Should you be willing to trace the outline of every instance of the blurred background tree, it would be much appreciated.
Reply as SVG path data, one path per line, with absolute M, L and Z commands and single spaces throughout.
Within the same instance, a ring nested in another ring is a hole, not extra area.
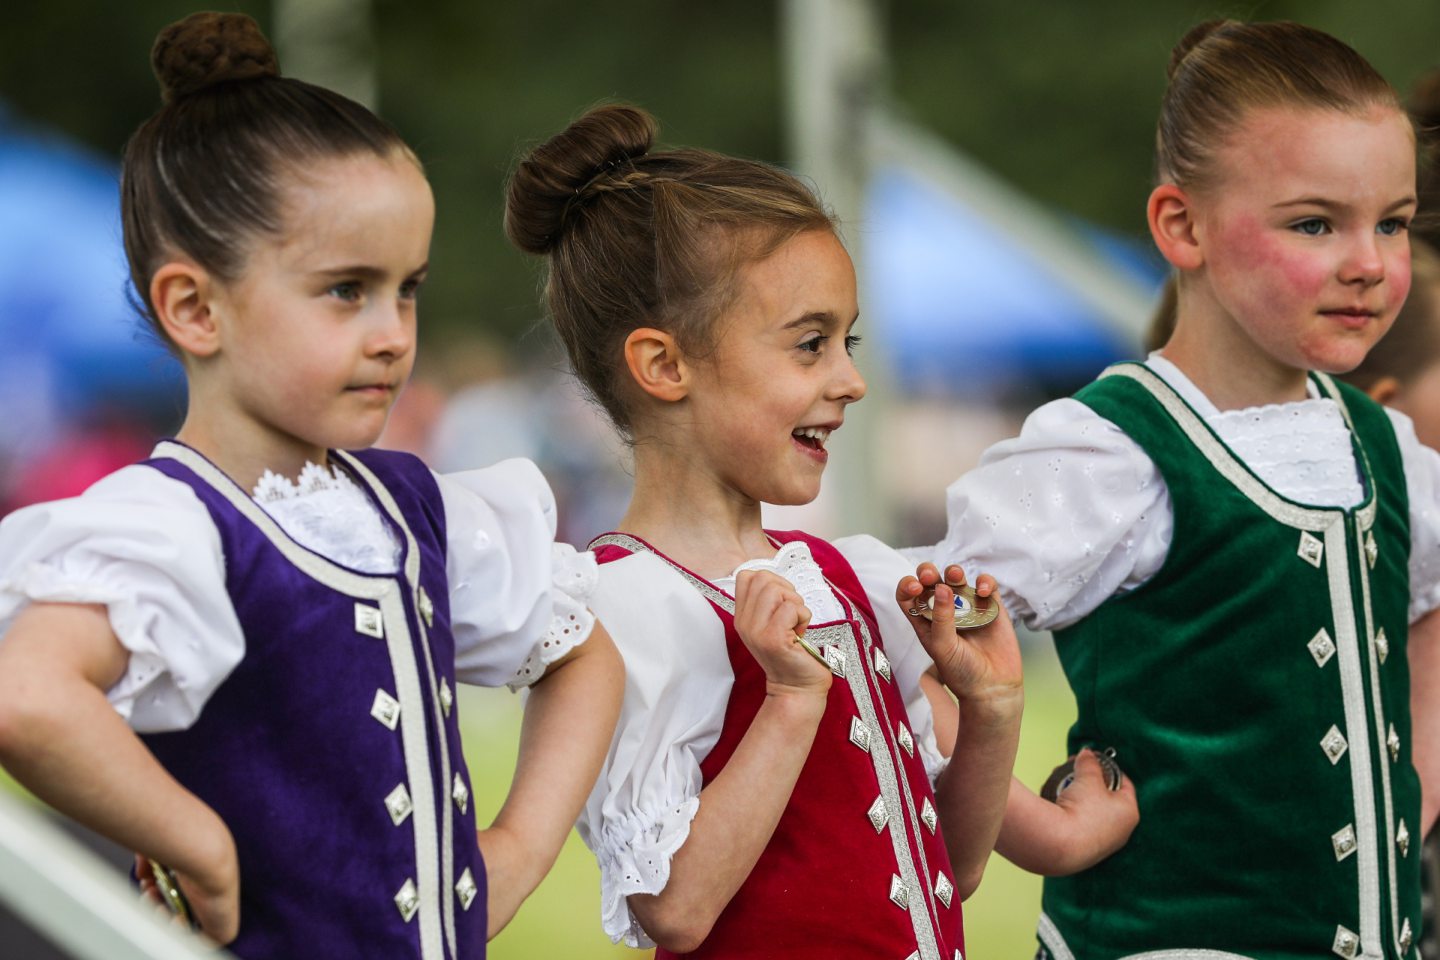
M 500 229 L 502 181 L 521 148 L 555 132 L 588 105 L 607 98 L 638 102 L 660 117 L 664 139 L 785 162 L 778 6 L 769 0 L 693 3 L 642 0 L 609 4 L 564 1 L 374 0 L 372 28 L 380 110 L 420 152 L 436 189 L 439 211 L 432 277 L 425 291 L 424 337 L 429 341 L 480 329 L 508 339 L 532 330 L 537 319 L 535 265 L 506 246 Z M 1169 48 L 1192 23 L 1213 15 L 1302 19 L 1351 42 L 1402 90 L 1439 59 L 1440 5 L 1391 1 L 1360 5 L 1339 0 L 1197 4 L 1190 0 L 1112 0 L 1102 3 L 906 0 L 882 5 L 897 106 L 1042 202 L 1134 236 L 1143 234 L 1142 204 L 1149 185 L 1151 136 Z M 114 5 L 85 0 L 22 0 L 7 5 L 5 30 L 0 33 L 0 96 L 19 114 L 116 156 L 129 133 L 159 102 L 144 54 L 159 27 L 197 8 L 181 0 L 134 0 Z M 270 3 L 242 0 L 228 5 L 272 26 Z

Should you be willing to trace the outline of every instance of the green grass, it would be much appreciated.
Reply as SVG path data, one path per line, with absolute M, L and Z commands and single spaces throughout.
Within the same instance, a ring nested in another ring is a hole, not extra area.
M 491 960 L 531 960 L 542 957 L 560 957 L 581 960 L 627 956 L 637 960 L 649 953 L 611 945 L 600 929 L 598 869 L 592 856 L 573 832 L 554 869 L 504 932 L 489 946 Z M 997 856 L 992 859 L 980 889 L 964 906 L 968 958 L 1030 958 L 1035 950 L 1034 930 L 1040 902 L 1040 878 L 1025 873 Z M 500 808 L 513 766 L 519 729 L 519 700 L 504 692 L 467 689 L 461 701 L 463 738 L 477 803 L 477 822 L 484 823 Z M 1027 703 L 1016 773 L 1025 782 L 1036 788 L 1063 757 L 1064 733 L 1076 715 L 1074 704 L 1048 641 L 1035 645 L 1027 660 Z

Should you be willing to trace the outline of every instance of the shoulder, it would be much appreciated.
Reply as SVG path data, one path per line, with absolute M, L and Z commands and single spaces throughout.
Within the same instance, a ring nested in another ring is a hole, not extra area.
M 163 537 L 189 533 L 194 524 L 213 527 L 208 511 L 191 486 L 145 464 L 135 464 L 121 469 L 99 480 L 79 496 L 31 505 L 11 513 L 0 524 L 7 528 L 47 526 L 74 526 L 82 529 L 92 524 L 96 532 L 132 528 L 148 537 Z M 158 513 L 174 515 L 176 526 L 152 527 Z
M 478 499 L 501 511 L 536 511 L 550 517 L 552 530 L 556 502 L 549 484 L 534 462 L 524 458 L 513 458 L 481 469 L 434 475 L 448 504 L 451 499 Z
M 824 550 L 841 557 L 853 572 L 869 594 L 893 595 L 899 580 L 908 574 L 913 574 L 916 566 L 896 550 L 873 536 L 863 534 L 840 538 L 830 543 L 822 541 Z
M 634 636 L 658 632 L 660 620 L 721 624 L 709 603 L 694 585 L 662 559 L 648 552 L 635 552 L 613 558 L 599 564 L 597 585 L 591 600 L 592 608 L 619 645 L 633 640 Z

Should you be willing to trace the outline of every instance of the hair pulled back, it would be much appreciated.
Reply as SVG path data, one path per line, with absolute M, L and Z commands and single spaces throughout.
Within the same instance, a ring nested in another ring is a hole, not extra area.
M 1350 46 L 1321 31 L 1292 22 L 1245 23 L 1233 20 L 1215 20 L 1196 25 L 1174 46 L 1168 68 L 1169 82 L 1163 99 L 1156 139 L 1156 170 L 1159 181 L 1194 187 L 1203 186 L 1211 174 L 1212 153 L 1242 121 L 1246 110 L 1268 107 L 1329 108 L 1357 114 L 1376 106 L 1400 108 L 1399 97 L 1389 83 Z
M 574 372 L 623 433 L 633 429 L 623 349 L 624 338 L 637 327 L 650 326 L 670 332 L 688 355 L 701 356 L 714 346 L 714 322 L 736 293 L 735 272 L 746 263 L 763 258 L 794 236 L 809 229 L 835 230 L 835 222 L 806 184 L 775 166 L 698 149 L 653 150 L 659 127 L 646 111 L 629 105 L 605 105 L 590 110 L 557 135 L 530 152 L 519 164 L 508 184 L 505 218 L 506 235 L 520 250 L 547 257 L 545 296 L 549 314 L 566 348 Z
M 280 75 L 276 54 L 254 20 L 241 14 L 197 13 L 164 28 L 155 41 L 151 58 L 164 105 L 134 133 L 125 148 L 121 179 L 122 223 L 131 278 L 152 327 L 164 338 L 149 292 L 150 278 L 166 258 L 182 253 L 221 279 L 232 280 L 242 271 L 250 239 L 281 230 L 280 194 L 285 176 L 318 159 L 369 152 L 381 156 L 408 149 L 396 132 L 363 106 L 332 91 Z

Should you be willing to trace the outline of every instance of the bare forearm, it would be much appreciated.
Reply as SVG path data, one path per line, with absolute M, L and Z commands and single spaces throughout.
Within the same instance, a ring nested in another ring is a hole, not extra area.
M 1008 800 L 1019 737 L 1021 705 L 1019 694 L 1005 703 L 979 706 L 961 702 L 959 732 L 950 762 L 937 783 L 936 794 L 948 852 L 956 875 L 956 885 L 963 898 L 972 893 L 979 883 L 991 850 L 995 847 Z
M 233 877 L 235 858 L 230 833 L 215 813 L 166 772 L 109 704 L 103 692 L 122 676 L 129 656 L 112 634 L 105 608 L 96 605 L 34 604 L 21 611 L 0 645 L 0 762 L 24 785 L 55 808 L 129 848 L 138 850 L 190 875 L 220 886 Z
M 180 871 L 219 884 L 234 868 L 233 843 L 226 827 L 213 810 L 178 783 L 155 759 L 117 714 L 99 690 L 85 682 L 31 670 L 0 685 L 0 698 L 6 703 L 0 718 L 0 761 L 15 778 L 52 807 L 126 847 L 159 859 Z
M 525 710 L 515 774 L 505 802 L 490 829 L 505 831 L 526 849 L 512 879 L 523 886 L 520 898 L 532 891 L 553 864 L 599 772 L 611 738 L 623 694 L 623 663 L 605 631 L 598 624 L 593 635 L 569 657 L 552 665 L 543 678 L 531 688 Z
M 1422 785 L 1422 829 L 1428 834 L 1440 812 L 1440 611 L 1433 611 L 1410 627 L 1408 643 L 1411 691 L 1410 698 L 1412 726 L 1410 742 L 1411 756 Z
M 699 807 L 685 842 L 672 860 L 669 882 L 659 896 L 635 895 L 628 900 L 646 932 L 663 946 L 683 953 L 698 946 L 753 868 L 771 838 L 807 758 L 825 703 L 822 696 L 767 696 L 747 732 L 720 774 L 701 793 Z

